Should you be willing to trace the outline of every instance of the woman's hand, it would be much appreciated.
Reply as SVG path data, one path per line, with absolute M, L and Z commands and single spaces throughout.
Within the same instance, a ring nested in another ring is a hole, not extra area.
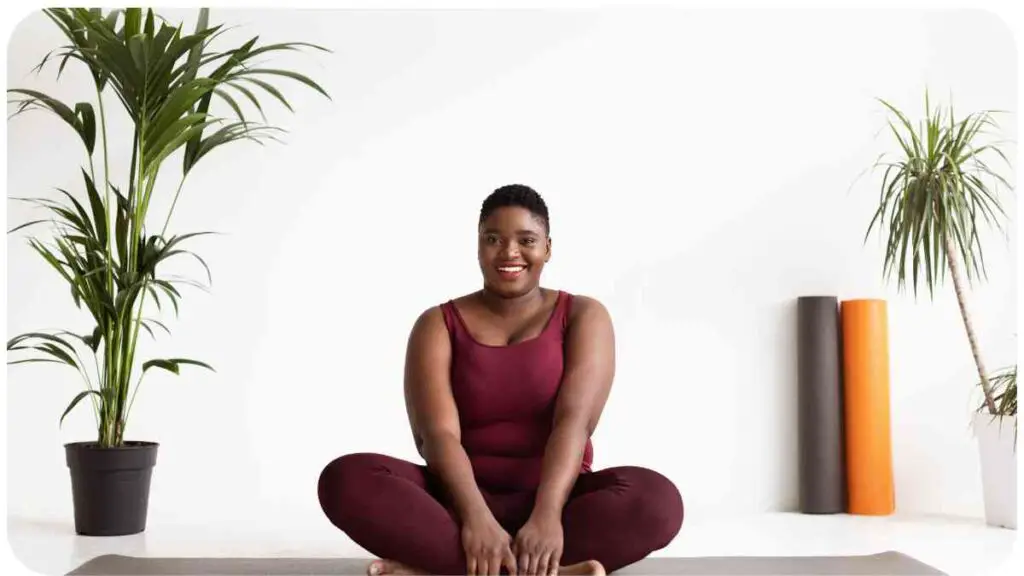
M 558 574 L 563 548 L 563 530 L 561 519 L 556 515 L 540 515 L 531 517 L 517 534 L 514 546 L 519 568 L 519 574 L 548 576 L 553 576 Z
M 467 562 L 467 572 L 468 576 L 481 575 L 500 575 L 502 565 L 507 568 L 508 574 L 517 574 L 516 559 L 511 547 L 512 541 L 510 535 L 506 532 L 492 515 L 488 513 L 475 515 L 464 522 L 462 529 L 462 541 Z

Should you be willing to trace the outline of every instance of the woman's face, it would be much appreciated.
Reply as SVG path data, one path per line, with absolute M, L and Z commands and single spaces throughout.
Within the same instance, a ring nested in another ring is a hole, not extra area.
M 520 207 L 502 207 L 497 209 L 480 225 L 479 234 L 478 257 L 486 288 L 502 296 L 511 297 L 522 295 L 539 286 L 541 273 L 545 264 L 550 258 L 550 242 L 542 222 L 527 209 Z

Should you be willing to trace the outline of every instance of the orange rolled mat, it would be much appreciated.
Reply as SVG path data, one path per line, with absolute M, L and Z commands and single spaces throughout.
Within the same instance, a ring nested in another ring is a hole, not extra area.
M 841 306 L 843 361 L 844 415 L 848 493 L 848 513 L 863 515 L 888 515 L 895 511 L 890 409 L 890 379 L 887 304 L 883 299 L 857 299 L 842 301 Z

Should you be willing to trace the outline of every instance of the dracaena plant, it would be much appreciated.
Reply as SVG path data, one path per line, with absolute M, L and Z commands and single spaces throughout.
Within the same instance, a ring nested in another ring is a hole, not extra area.
M 989 381 L 993 395 L 993 400 L 997 406 L 996 415 L 1009 416 L 1017 416 L 1017 365 L 1004 368 L 993 375 Z M 983 408 L 984 404 L 978 408 Z
M 927 91 L 925 97 L 925 118 L 915 127 L 904 113 L 886 101 L 880 101 L 896 118 L 888 123 L 901 152 L 895 160 L 876 162 L 874 166 L 885 168 L 877 209 L 868 227 L 868 235 L 876 225 L 885 228 L 886 241 L 883 271 L 886 278 L 897 277 L 900 290 L 910 281 L 916 296 L 920 284 L 925 283 L 930 296 L 949 272 L 984 397 L 983 406 L 992 414 L 999 414 L 1007 407 L 1002 403 L 1008 397 L 993 386 L 1005 391 L 1007 373 L 992 381 L 984 363 L 972 316 L 967 305 L 966 292 L 970 284 L 987 276 L 980 233 L 982 223 L 1003 231 L 1002 220 L 1006 218 L 998 188 L 1013 189 L 991 163 L 997 159 L 1009 163 L 1000 146 L 1006 141 L 989 138 L 998 125 L 994 118 L 995 111 L 980 111 L 957 118 L 952 107 L 932 109 Z
M 86 66 L 95 90 L 88 99 L 69 105 L 36 90 L 17 88 L 8 91 L 15 116 L 32 109 L 53 112 L 81 138 L 84 153 L 78 189 L 57 189 L 52 197 L 15 198 L 33 204 L 45 214 L 9 231 L 47 229 L 46 237 L 30 236 L 27 244 L 68 284 L 74 305 L 89 312 L 93 325 L 73 330 L 36 331 L 12 337 L 6 344 L 14 363 L 53 362 L 67 365 L 80 373 L 86 388 L 72 398 L 59 420 L 88 397 L 95 412 L 99 446 L 122 446 L 127 420 L 143 377 L 151 368 L 177 373 L 183 365 L 213 368 L 203 361 L 183 358 L 136 358 L 141 331 L 155 337 L 154 328 L 170 332 L 161 321 L 143 314 L 148 299 L 161 311 L 171 306 L 177 314 L 183 286 L 206 286 L 190 278 L 164 274 L 161 265 L 173 258 L 190 257 L 203 266 L 207 282 L 211 281 L 210 269 L 199 255 L 186 247 L 193 238 L 207 232 L 169 233 L 170 220 L 189 173 L 215 149 L 234 143 L 273 140 L 283 129 L 267 124 L 262 98 L 272 97 L 291 110 L 290 104 L 273 81 L 295 81 L 328 97 L 321 85 L 294 71 L 263 67 L 255 59 L 280 51 L 325 48 L 304 42 L 259 45 L 257 37 L 228 50 L 213 50 L 213 41 L 225 30 L 222 25 L 209 26 L 209 9 L 202 9 L 192 34 L 148 10 L 128 9 L 105 12 L 99 9 L 60 8 L 43 10 L 69 41 L 48 54 L 36 69 L 59 60 L 58 79 L 67 64 Z M 131 122 L 131 134 L 109 135 L 103 95 L 112 92 Z M 172 203 L 165 214 L 151 214 L 149 209 L 156 183 L 160 177 L 178 180 Z M 115 176 L 109 169 L 111 155 L 131 156 L 129 173 Z M 238 100 L 250 102 L 262 120 L 247 119 Z M 229 113 L 216 114 L 214 102 Z M 169 164 L 169 159 L 181 157 L 181 164 Z

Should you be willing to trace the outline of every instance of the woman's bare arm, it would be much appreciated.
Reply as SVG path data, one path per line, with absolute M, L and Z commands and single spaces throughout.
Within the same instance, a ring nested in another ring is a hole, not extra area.
M 416 321 L 409 337 L 405 368 L 404 386 L 407 409 L 417 448 L 429 467 L 439 476 L 452 495 L 457 513 L 463 521 L 478 515 L 491 514 L 476 483 L 470 461 L 461 443 L 460 423 L 450 384 L 451 346 L 447 330 L 440 309 L 435 307 L 423 313 Z
M 548 441 L 542 466 L 541 481 L 533 512 L 535 516 L 560 518 L 565 503 L 578 475 L 587 442 L 596 428 L 610 392 L 615 370 L 615 352 L 614 333 L 610 316 L 600 301 L 577 295 L 574 299 L 574 309 L 566 337 L 565 348 L 566 359 L 563 380 L 557 401 L 552 433 Z

